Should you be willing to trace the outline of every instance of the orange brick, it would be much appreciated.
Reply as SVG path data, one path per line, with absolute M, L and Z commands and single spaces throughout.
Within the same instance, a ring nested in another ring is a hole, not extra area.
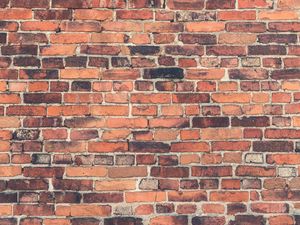
M 188 22 L 190 23 L 186 23 L 186 31 L 191 32 L 216 32 L 223 31 L 225 28 L 225 23 L 221 22 Z
M 132 190 L 136 189 L 136 180 L 116 180 L 108 181 L 102 180 L 104 181 L 96 181 L 95 184 L 95 190 L 100 191 L 117 191 Z
M 140 202 L 161 202 L 166 200 L 166 193 L 164 192 L 126 192 L 125 195 L 125 201 L 129 203 Z
M 107 169 L 103 167 L 99 167 L 93 166 L 95 167 L 67 167 L 66 170 L 66 175 L 69 177 L 103 177 L 107 175 Z
M 21 175 L 22 171 L 22 168 L 19 166 L 1 166 L 0 169 L 0 177 L 12 177 L 16 176 Z

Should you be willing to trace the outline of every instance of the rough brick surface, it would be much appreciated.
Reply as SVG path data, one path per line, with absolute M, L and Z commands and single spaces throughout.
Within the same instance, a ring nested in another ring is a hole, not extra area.
M 300 0 L 0 0 L 0 225 L 229 225 L 287 225 L 300 224 L 300 45 Z

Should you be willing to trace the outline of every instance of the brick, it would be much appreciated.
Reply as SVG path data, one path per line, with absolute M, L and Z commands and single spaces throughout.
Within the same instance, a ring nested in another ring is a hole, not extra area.
M 75 19 L 82 20 L 96 20 L 100 21 L 111 20 L 112 18 L 113 13 L 111 11 L 105 10 L 86 9 L 75 9 L 74 15 Z
M 71 207 L 70 205 L 70 210 L 71 216 L 109 216 L 111 212 L 111 207 L 109 206 L 103 205 L 105 206 L 101 206 L 83 205 L 72 205 Z
M 178 0 L 170 0 L 167 5 L 170 9 L 181 10 L 196 10 L 194 9 L 200 10 L 204 8 L 204 1 L 202 0 L 196 0 L 190 1 L 184 0 L 182 1 Z
M 70 0 L 63 1 L 59 0 L 52 0 L 52 7 L 59 8 L 86 8 L 94 6 L 96 6 L 92 4 L 92 1 L 88 0 L 79 1 L 79 0 L 72 1 Z
M 40 216 L 49 216 L 54 215 L 54 209 L 53 205 L 41 205 L 43 206 L 35 205 L 15 205 L 13 209 L 14 213 L 14 215 L 23 215 Z
M 268 117 L 245 117 L 239 118 L 235 117 L 231 119 L 231 124 L 234 128 L 235 126 L 252 127 L 261 127 L 270 126 L 270 122 Z
M 289 207 L 288 204 L 280 203 L 282 204 L 270 203 L 255 203 L 251 204 L 251 209 L 253 212 L 266 213 L 285 213 L 289 211 Z
M 266 24 L 261 22 L 230 22 L 226 24 L 226 31 L 233 32 L 241 32 L 254 33 L 258 33 L 265 32 L 266 30 Z
M 207 143 L 203 142 L 183 142 L 179 143 L 172 143 L 171 146 L 171 151 L 174 152 L 207 152 L 209 151 L 209 147 Z
M 126 20 L 151 20 L 153 17 L 153 13 L 151 11 L 145 10 L 140 11 L 132 10 L 120 10 L 116 12 L 117 19 Z
M 136 181 L 134 180 L 115 180 L 113 181 L 96 181 L 95 185 L 95 189 L 98 191 L 113 191 L 130 190 L 134 190 L 136 186 Z
M 272 6 L 272 1 L 266 0 L 255 0 L 251 1 L 245 0 L 239 0 L 238 2 L 239 8 L 271 8 Z
M 166 177 L 164 178 L 173 177 L 188 177 L 189 173 L 189 172 L 188 168 L 184 167 L 152 167 L 151 172 L 151 176 L 156 177 Z
M 143 77 L 147 79 L 168 78 L 171 79 L 181 79 L 184 77 L 183 72 L 184 71 L 180 68 L 160 68 L 158 69 L 148 69 L 144 70 L 144 75 Z
M 219 20 L 255 20 L 256 18 L 256 12 L 254 11 L 220 11 L 217 15 Z
M 192 121 L 192 126 L 198 128 L 216 127 L 228 127 L 229 125 L 229 118 L 227 117 L 194 117 Z
M 275 176 L 276 172 L 274 167 L 267 167 L 249 166 L 238 166 L 236 170 L 236 175 L 241 176 L 248 176 L 267 177 L 271 177 Z
M 158 202 L 165 201 L 166 197 L 166 193 L 164 192 L 126 192 L 125 194 L 125 198 L 126 202 L 130 203 L 139 202 Z
M 191 32 L 214 32 L 223 31 L 225 28 L 225 24 L 222 22 L 190 22 L 186 24 L 186 31 Z
M 298 18 L 298 16 L 296 12 L 294 11 L 262 11 L 258 14 L 258 18 L 264 20 L 297 20 Z
M 0 9 L 0 18 L 4 20 L 22 20 L 31 19 L 32 17 L 32 11 L 29 9 Z
M 196 167 L 192 167 L 192 176 L 209 177 L 214 177 L 218 176 L 222 177 L 227 176 L 231 176 L 232 174 L 232 168 L 229 166 L 224 167 L 214 166 L 209 167 L 205 166 L 194 166 Z
M 296 32 L 300 30 L 300 23 L 296 22 L 270 22 L 268 25 L 269 30 L 273 32 L 277 32 L 275 31 L 282 32 Z
M 104 221 L 104 225 L 115 224 L 125 224 L 138 225 L 142 225 L 143 223 L 142 224 L 143 219 L 142 218 L 130 217 L 114 217 L 112 218 L 105 218 Z
M 128 146 L 127 143 L 123 142 L 91 142 L 88 144 L 88 148 L 89 152 L 121 152 L 126 151 L 128 150 Z
M 285 70 L 276 70 L 272 71 L 271 76 L 274 79 L 297 79 L 300 75 L 300 71 L 297 69 L 287 69 Z
M 34 17 L 35 19 L 46 20 L 58 20 L 71 19 L 72 15 L 72 11 L 70 10 L 52 10 L 49 9 L 45 10 L 35 10 L 34 13 Z
M 206 9 L 230 9 L 235 8 L 235 1 L 233 0 L 228 1 L 220 0 L 212 1 L 214 0 L 208 0 L 206 3 Z
M 137 9 L 144 8 L 160 8 L 162 4 L 161 0 L 155 0 L 152 2 L 150 2 L 146 0 L 133 0 L 129 2 L 129 8 L 133 8 Z
M 192 218 L 192 225 L 209 224 L 217 224 L 224 225 L 225 223 L 225 218 L 223 217 L 217 217 L 201 216 L 202 217 L 197 216 Z
M 130 142 L 129 145 L 129 151 L 136 152 L 154 152 L 152 153 L 159 152 L 169 152 L 170 148 L 169 145 L 161 142 Z
M 119 167 L 109 168 L 108 172 L 108 176 L 112 178 L 120 178 L 137 177 L 142 177 L 147 175 L 147 168 L 145 167 L 139 166 L 135 166 L 137 167 Z M 127 170 L 124 170 L 125 169 Z
M 268 73 L 266 70 L 262 69 L 233 69 L 229 70 L 229 77 L 232 79 L 249 80 L 259 80 L 268 79 Z

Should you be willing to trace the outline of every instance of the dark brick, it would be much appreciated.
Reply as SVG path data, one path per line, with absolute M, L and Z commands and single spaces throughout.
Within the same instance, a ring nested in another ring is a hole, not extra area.
M 58 127 L 62 126 L 62 119 L 58 117 L 38 117 L 34 118 L 30 117 L 26 117 L 23 122 L 24 127 Z
M 172 0 L 168 1 L 168 6 L 170 9 L 181 10 L 200 10 L 204 8 L 204 0 L 190 1 L 175 0 Z
M 47 69 L 51 68 L 55 69 L 60 68 L 58 69 L 64 68 L 64 65 L 63 58 L 43 58 L 42 61 L 43 68 Z
M 257 33 L 261 33 L 266 31 L 266 24 L 261 22 L 230 22 L 226 24 L 226 31 L 233 32 L 244 32 Z
M 54 179 L 53 182 L 53 187 L 57 190 L 62 190 L 83 191 L 92 190 L 93 186 L 93 181 L 89 180 L 85 180 L 67 179 Z
M 216 44 L 217 42 L 216 36 L 215 35 L 207 34 L 179 34 L 178 39 L 184 43 L 185 44 L 204 44 L 202 45 Z
M 157 55 L 160 51 L 160 47 L 158 46 L 129 46 L 129 49 L 131 53 L 131 55 Z
M 271 72 L 271 78 L 274 79 L 278 79 L 276 80 L 283 79 L 299 79 L 300 77 L 300 69 L 286 69 L 284 70 L 275 70 Z
M 61 103 L 62 99 L 62 97 L 60 93 L 27 93 L 29 94 L 24 94 L 24 103 L 38 104 L 43 103 Z
M 217 225 L 225 225 L 225 217 L 217 217 L 201 216 L 202 217 L 196 216 L 198 217 L 193 217 L 192 220 L 192 225 L 208 225 L 212 224 Z
M 173 102 L 176 103 L 208 103 L 210 102 L 210 98 L 209 94 L 203 93 L 199 94 L 181 93 L 179 94 L 174 94 L 173 97 Z
M 4 0 L 0 1 L 0 8 L 6 8 L 8 6 L 9 0 Z
M 177 178 L 184 177 L 188 177 L 189 175 L 189 168 L 187 167 L 152 167 L 151 170 L 151 176 L 158 177 L 170 178 L 174 178 L 179 177 Z
M 48 180 L 44 179 L 12 179 L 8 181 L 8 189 L 15 190 L 48 190 Z
M 18 202 L 17 197 L 17 193 L 0 193 L 0 203 L 16 203 Z
M 269 43 L 286 43 L 284 44 L 296 43 L 297 41 L 297 35 L 295 34 L 261 34 L 259 35 L 258 36 L 258 42 L 266 44 Z
M 173 45 L 171 46 L 166 46 L 165 48 L 165 52 L 166 54 L 175 55 L 179 55 L 190 56 L 194 55 L 201 56 L 204 54 L 204 50 L 203 46 L 198 46 L 182 45 L 184 46 L 177 45 Z
M 121 193 L 86 193 L 88 194 L 83 194 L 83 202 L 86 203 L 116 203 L 123 202 L 123 194 Z
M 290 152 L 294 150 L 293 142 L 289 141 L 257 141 L 253 142 L 253 151 L 258 152 Z
M 270 126 L 270 121 L 269 117 L 263 116 L 258 116 L 254 117 L 254 116 L 252 117 L 244 117 L 240 118 L 236 117 L 233 117 L 231 121 L 231 125 L 235 127 L 237 126 L 246 127 L 263 127 Z
M 14 66 L 25 67 L 40 67 L 41 65 L 40 60 L 38 58 L 34 57 L 18 57 L 14 58 L 13 62 Z
M 17 218 L 0 218 L 0 224 L 3 225 L 17 225 L 18 223 L 18 222 Z
M 246 55 L 246 50 L 244 46 L 224 46 L 220 45 L 218 46 L 207 46 L 206 49 L 206 54 L 208 55 L 225 56 L 241 56 Z
M 121 51 L 120 47 L 116 46 L 102 45 L 81 45 L 81 50 L 79 51 L 83 54 L 100 55 L 118 55 Z
M 287 51 L 285 46 L 275 45 L 263 45 L 265 46 L 260 45 L 256 45 L 254 46 L 248 46 L 248 49 L 249 55 L 286 55 Z
M 7 39 L 7 34 L 5 33 L 0 33 L 0 44 L 5 44 Z M 0 2 L 0 4 L 1 4 L 1 3 Z
M 56 82 L 51 82 L 50 85 L 50 91 L 55 92 L 67 92 L 69 89 L 69 84 L 68 82 L 58 81 L 54 81 Z
M 49 5 L 49 0 L 37 0 L 39 1 L 33 0 L 11 0 L 11 7 L 16 8 L 47 8 L 51 5 Z
M 34 18 L 38 20 L 68 20 L 72 19 L 72 10 L 35 10 L 34 13 Z
M 88 0 L 52 0 L 52 7 L 55 8 L 89 8 L 93 6 L 92 3 L 92 1 Z
M 101 221 L 95 218 L 72 218 L 71 220 L 71 224 L 74 225 L 99 225 L 100 222 Z
M 180 188 L 185 189 L 198 189 L 199 187 L 198 180 L 181 180 L 180 183 Z
M 220 182 L 216 179 L 200 179 L 199 183 L 200 189 L 218 189 L 219 183 Z
M 229 225 L 247 225 L 245 224 L 265 225 L 266 223 L 266 221 L 263 216 L 247 215 L 236 215 L 233 221 L 232 219 L 229 223 Z
M 157 142 L 130 142 L 129 145 L 129 151 L 134 152 L 147 152 L 160 153 L 169 152 L 170 150 L 170 145 L 166 144 L 167 143 Z
M 235 0 L 207 0 L 206 5 L 206 9 L 234 9 L 235 7 Z
M 66 66 L 67 67 L 86 67 L 87 63 L 87 57 L 73 56 L 74 57 L 69 57 L 65 58 Z
M 222 177 L 231 176 L 232 174 L 232 167 L 230 166 L 193 166 L 192 169 L 192 176 L 207 177 Z
M 229 125 L 229 118 L 227 117 L 194 117 L 192 121 L 192 126 L 198 128 L 216 127 L 228 127 Z
M 87 81 L 75 81 L 73 82 L 72 83 L 71 90 L 74 91 L 91 91 L 91 82 Z
M 231 69 L 227 72 L 229 72 L 229 77 L 232 79 L 249 80 L 257 80 L 268 79 L 269 75 L 268 76 L 268 71 L 264 69 Z
M 130 217 L 115 217 L 111 218 L 105 218 L 104 221 L 104 225 L 143 225 L 143 221 L 142 218 Z
M 147 0 L 133 0 L 129 1 L 129 8 L 137 8 L 135 9 L 142 8 L 161 8 L 162 4 L 162 0 L 155 0 L 151 1 Z M 124 1 L 126 0 L 122 0 Z
M 184 78 L 183 69 L 175 67 L 171 67 L 173 68 L 163 68 L 145 69 L 144 72 L 144 79 L 159 79 L 157 78 L 164 79 L 182 79 Z
M 243 213 L 247 211 L 247 206 L 245 204 L 239 203 L 230 203 L 232 204 L 228 204 L 227 209 L 227 211 L 229 215 L 234 215 L 238 213 Z
M 3 55 L 37 55 L 37 46 L 35 45 L 12 45 L 8 46 L 3 46 L 1 47 L 1 51 Z

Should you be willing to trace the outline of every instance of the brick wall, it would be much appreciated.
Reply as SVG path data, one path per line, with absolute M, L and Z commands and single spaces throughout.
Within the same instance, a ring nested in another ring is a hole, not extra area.
M 300 154 L 300 46 L 299 42 L 300 20 L 300 0 L 0 0 L 0 170 L 0 225 L 9 225 L 179 225 L 285 225 L 300 224 Z

